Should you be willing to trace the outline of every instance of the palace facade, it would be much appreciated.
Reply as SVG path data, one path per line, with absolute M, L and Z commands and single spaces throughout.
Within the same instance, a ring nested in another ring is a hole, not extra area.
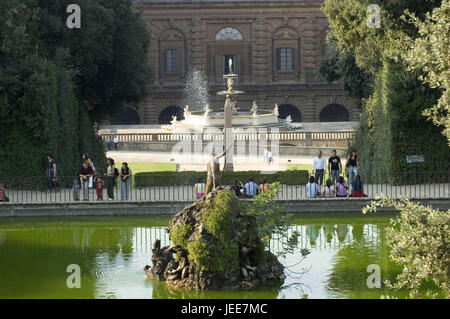
M 340 85 L 327 83 L 320 78 L 317 71 L 320 59 L 327 52 L 326 37 L 328 22 L 326 16 L 320 11 L 323 1 L 315 0 L 140 0 L 138 5 L 151 33 L 149 57 L 153 72 L 150 94 L 136 109 L 131 108 L 112 120 L 112 124 L 167 124 L 175 114 L 179 119 L 183 119 L 183 109 L 186 104 L 185 93 L 185 83 L 189 71 L 195 68 L 203 71 L 207 77 L 211 109 L 223 109 L 224 97 L 217 97 L 215 93 L 225 88 L 223 74 L 228 73 L 228 60 L 233 60 L 233 71 L 240 76 L 236 88 L 247 93 L 238 97 L 238 106 L 243 110 L 251 108 L 253 100 L 262 109 L 269 109 L 278 103 L 280 117 L 285 118 L 290 114 L 293 121 L 313 122 L 318 121 L 357 121 L 360 111 L 357 101 L 348 97 Z

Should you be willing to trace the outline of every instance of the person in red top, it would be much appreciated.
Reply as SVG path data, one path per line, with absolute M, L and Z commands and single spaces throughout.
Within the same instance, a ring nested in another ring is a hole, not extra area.
M 96 186 L 97 200 L 103 200 L 103 191 L 104 183 L 100 177 L 99 177 L 95 179 L 94 183 Z

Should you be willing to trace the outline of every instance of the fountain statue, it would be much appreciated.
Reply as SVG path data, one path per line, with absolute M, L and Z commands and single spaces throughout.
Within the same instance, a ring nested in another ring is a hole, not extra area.
M 232 59 L 228 59 L 228 74 L 223 75 L 227 85 L 226 90 L 217 92 L 217 95 L 224 95 L 226 99 L 222 110 L 214 110 L 210 107 L 208 93 L 208 87 L 206 78 L 203 72 L 194 68 L 189 74 L 186 84 L 186 106 L 184 109 L 184 119 L 171 122 L 171 125 L 161 127 L 166 130 L 171 131 L 181 128 L 194 131 L 197 130 L 203 131 L 203 129 L 208 127 L 223 128 L 225 134 L 230 134 L 228 143 L 231 143 L 232 131 L 232 127 L 252 127 L 277 128 L 288 131 L 297 130 L 301 128 L 301 123 L 289 123 L 285 120 L 278 118 L 279 114 L 279 108 L 277 103 L 272 109 L 264 109 L 259 107 L 254 100 L 250 110 L 241 110 L 234 97 L 245 92 L 235 90 L 233 87 L 238 76 L 233 69 L 235 67 Z M 232 169 L 232 151 L 227 155 L 228 161 L 226 169 L 228 170 Z
M 278 118 L 279 114 L 279 110 L 278 105 L 279 104 L 275 103 L 273 111 L 273 114 L 277 116 Z
M 257 117 L 258 107 L 255 100 L 252 103 L 251 114 L 253 117 Z
M 185 118 L 189 117 L 191 113 L 190 113 L 189 109 L 189 105 L 186 105 L 184 109 L 184 118 Z

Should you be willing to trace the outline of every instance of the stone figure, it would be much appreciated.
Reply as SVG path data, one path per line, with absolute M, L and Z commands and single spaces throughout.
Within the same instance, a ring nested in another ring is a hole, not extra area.
M 257 116 L 258 109 L 258 105 L 257 107 L 256 101 L 253 101 L 251 111 L 252 116 L 255 116 L 253 117 Z
M 206 194 L 210 193 L 213 190 L 220 185 L 220 166 L 219 162 L 220 158 L 225 156 L 227 151 L 227 150 L 216 156 L 214 149 L 211 153 L 207 166 L 207 179 L 205 191 Z
M 273 113 L 274 115 L 278 116 L 279 114 L 278 104 L 276 103 L 275 102 Z
M 286 119 L 287 123 L 290 124 L 292 123 L 292 119 L 291 115 L 288 115 Z
M 190 113 L 189 109 L 189 105 L 186 105 L 184 109 L 184 117 L 185 119 L 189 117 Z
M 229 64 L 229 74 L 233 74 L 232 65 L 233 67 L 233 61 L 231 57 L 228 62 Z

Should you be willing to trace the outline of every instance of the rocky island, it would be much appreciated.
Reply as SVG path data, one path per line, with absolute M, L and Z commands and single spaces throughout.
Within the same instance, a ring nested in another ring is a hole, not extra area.
M 243 205 L 231 191 L 219 187 L 201 199 L 187 206 L 172 219 L 169 223 L 168 229 L 172 246 L 161 247 L 159 239 L 153 244 L 152 266 L 145 266 L 144 271 L 149 279 L 165 281 L 169 287 L 177 289 L 198 290 L 210 289 L 215 290 L 251 288 L 269 282 L 282 284 L 285 278 L 284 268 L 275 255 L 266 250 L 262 239 L 258 236 L 256 219 L 245 211 Z

